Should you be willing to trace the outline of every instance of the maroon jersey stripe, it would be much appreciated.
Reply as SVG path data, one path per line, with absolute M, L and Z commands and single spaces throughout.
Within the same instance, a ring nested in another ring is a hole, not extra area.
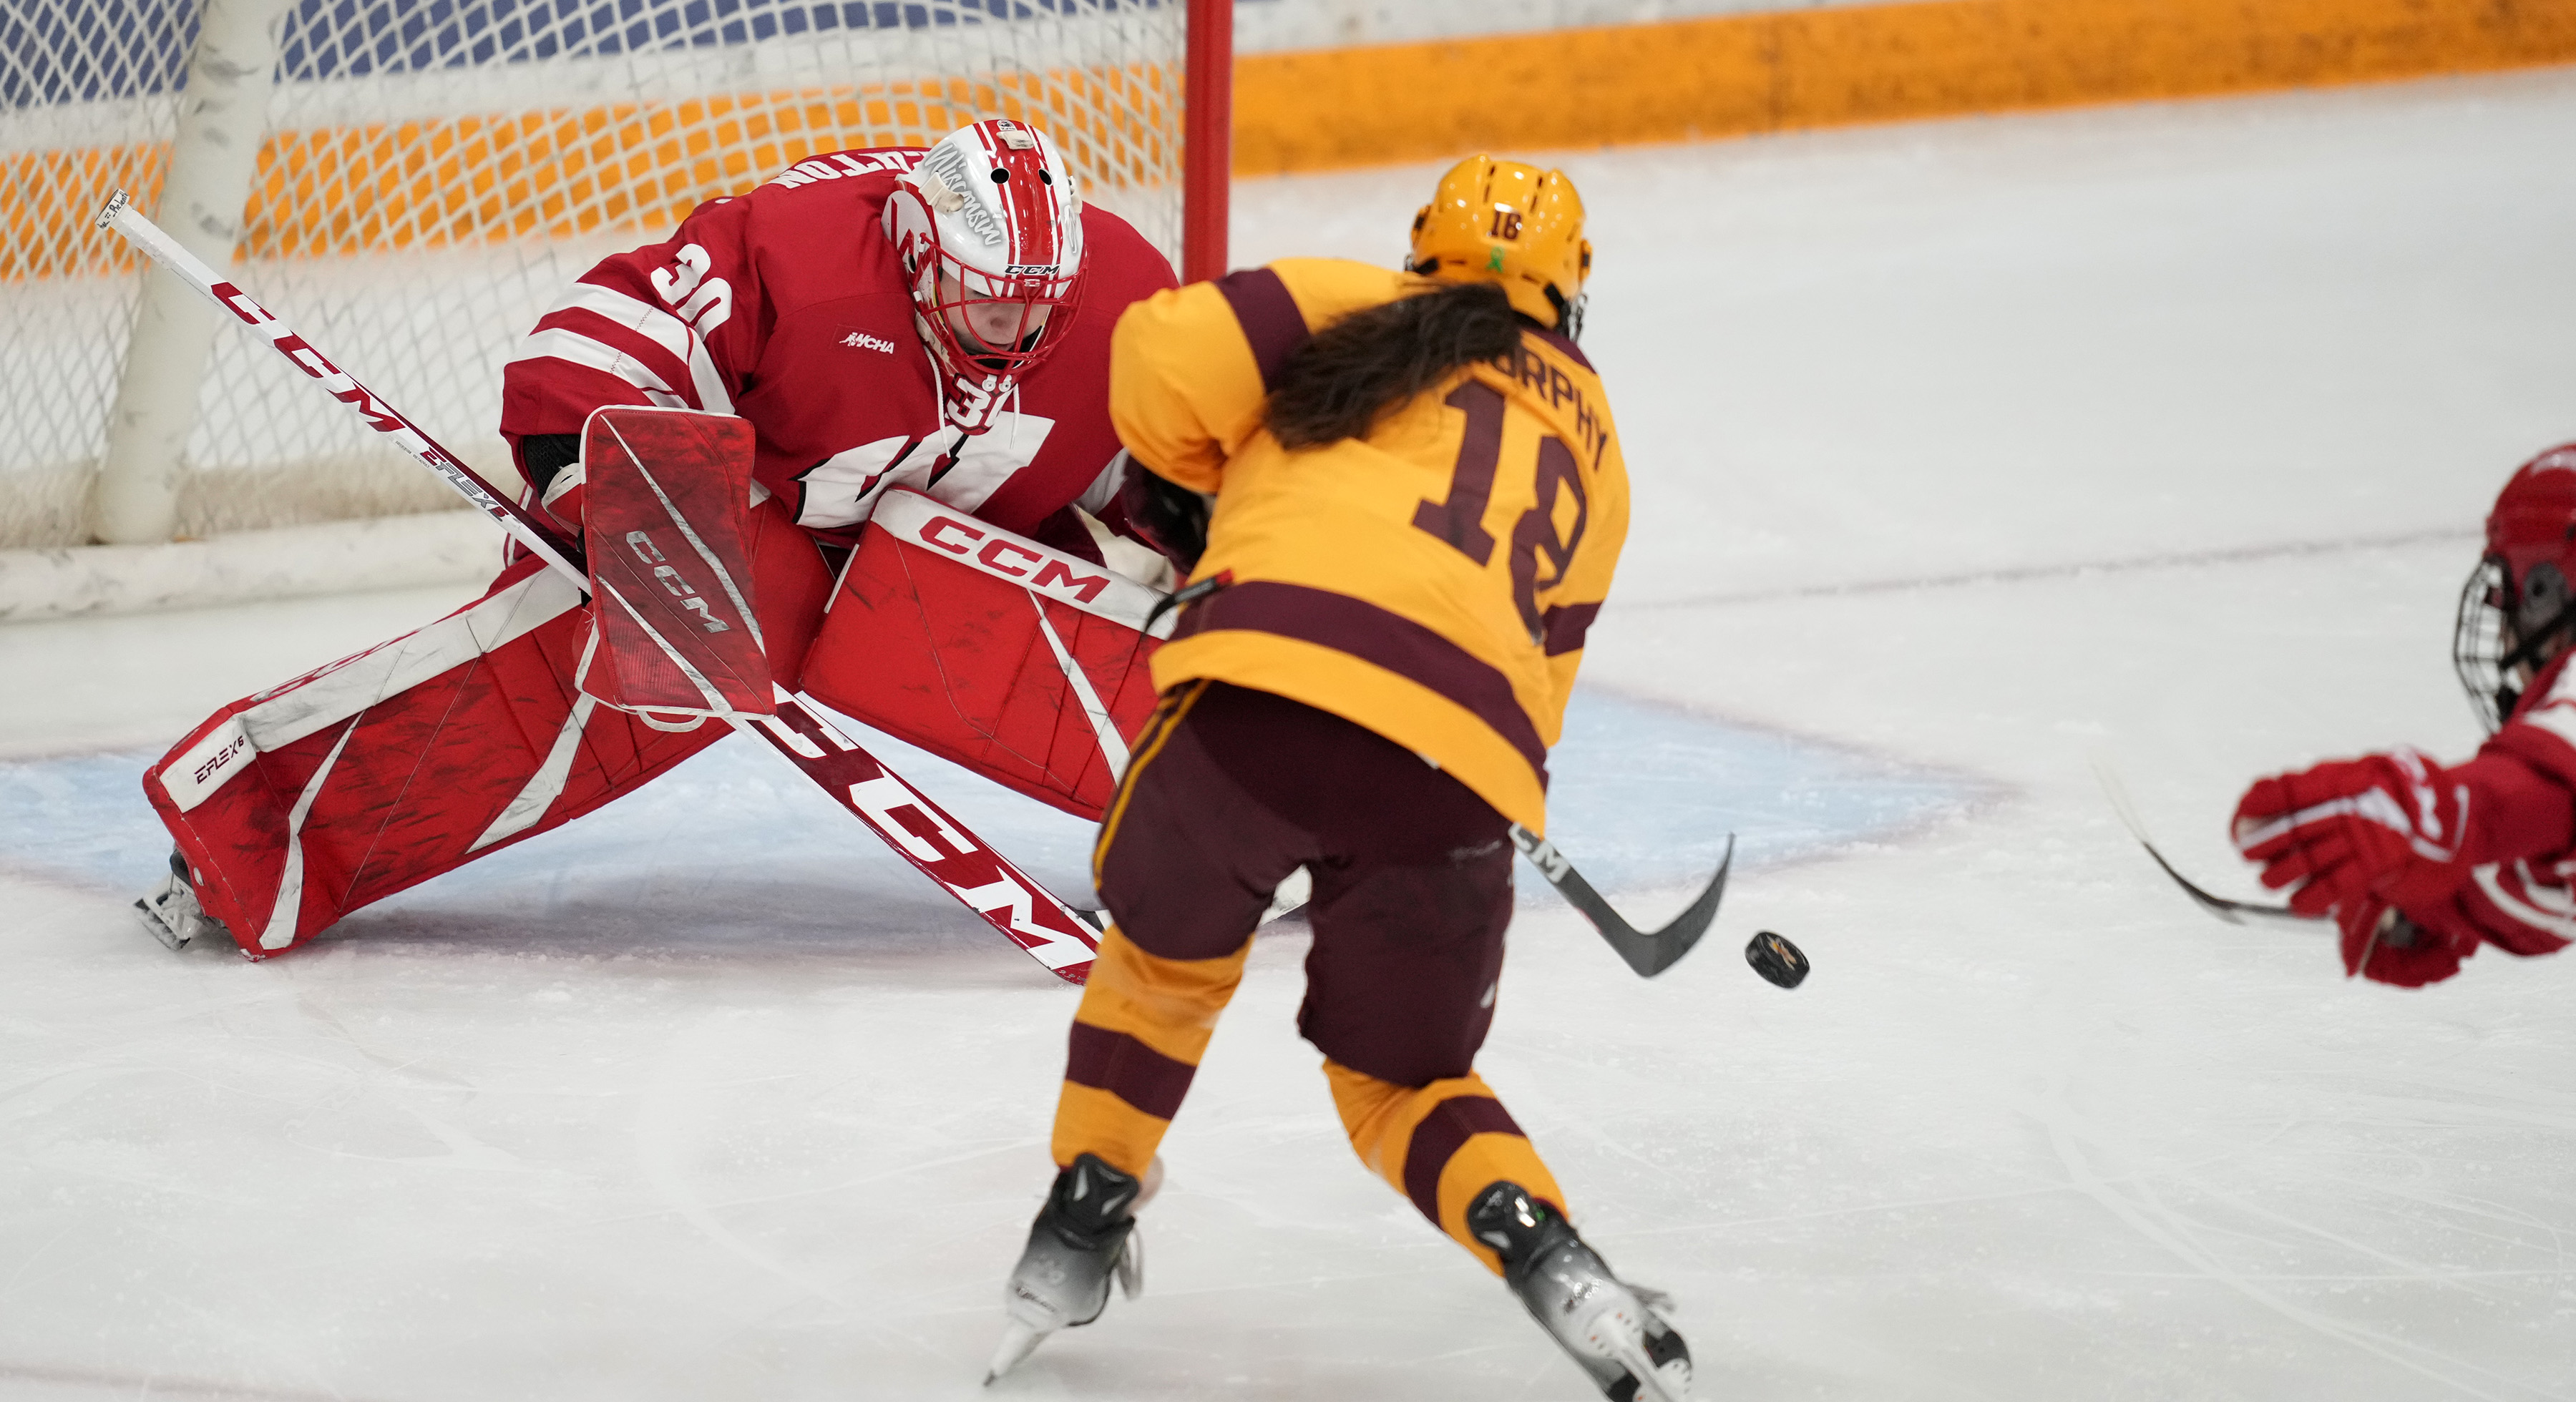
M 1362 600 L 1323 589 L 1274 581 L 1247 581 L 1224 589 L 1188 610 L 1174 633 L 1174 640 L 1207 632 L 1231 630 L 1263 632 L 1329 647 L 1409 679 L 1470 711 L 1513 746 L 1532 768 L 1543 790 L 1547 784 L 1546 748 L 1503 673 L 1430 628 Z
M 1447 1163 L 1472 1135 L 1498 1133 L 1526 1137 L 1499 1101 L 1490 1097 L 1469 1095 L 1444 1099 L 1418 1124 L 1409 1141 L 1404 1164 L 1405 1191 L 1416 1206 L 1434 1225 L 1439 1225 L 1438 1183 Z
M 1145 1114 L 1168 1120 L 1177 1113 L 1194 1075 L 1194 1065 L 1163 1055 L 1131 1035 L 1108 1030 L 1076 1020 L 1072 1025 L 1066 1081 L 1109 1092 Z
M 1266 267 L 1235 271 L 1214 284 L 1228 302 L 1253 351 L 1265 391 L 1275 388 L 1276 375 L 1284 361 L 1311 338 L 1303 316 L 1279 275 Z
M 1555 349 L 1588 371 L 1593 369 L 1588 360 L 1573 342 L 1555 331 L 1525 325 L 1525 332 L 1539 337 Z
M 1586 636 L 1601 607 L 1598 603 L 1550 607 L 1543 615 L 1546 655 L 1555 656 L 1581 650 L 1585 645 Z

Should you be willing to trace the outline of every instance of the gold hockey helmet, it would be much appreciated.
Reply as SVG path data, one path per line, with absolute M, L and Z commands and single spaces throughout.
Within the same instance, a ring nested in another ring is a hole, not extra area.
M 1502 286 L 1515 309 L 1570 336 L 1579 332 L 1584 284 L 1591 266 L 1591 246 L 1583 237 L 1583 203 L 1569 178 L 1562 172 L 1480 154 L 1458 163 L 1441 178 L 1431 203 L 1422 207 L 1413 224 L 1408 268 L 1413 272 L 1456 281 L 1492 281 Z

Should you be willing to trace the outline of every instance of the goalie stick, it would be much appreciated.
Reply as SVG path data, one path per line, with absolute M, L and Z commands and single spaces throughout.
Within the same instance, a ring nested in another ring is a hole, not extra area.
M 978 839 L 783 687 L 773 686 L 775 715 L 754 717 L 727 710 L 724 719 L 759 736 L 910 862 L 1045 967 L 1070 983 L 1084 983 L 1102 928 Z M 510 502 L 379 395 L 342 369 L 242 290 L 173 241 L 117 189 L 102 209 L 95 226 L 113 229 L 187 284 L 268 341 L 286 359 L 417 462 L 433 471 L 527 549 L 587 595 L 592 591 L 578 548 Z
M 1638 930 L 1617 913 L 1551 842 L 1515 823 L 1509 831 L 1514 846 L 1536 866 L 1551 885 L 1590 922 L 1608 945 L 1641 977 L 1652 978 L 1683 958 L 1708 930 L 1720 904 L 1731 865 L 1734 836 L 1729 834 L 1725 856 L 1713 879 L 1690 906 L 1668 924 L 1650 933 Z M 1763 976 L 1781 981 L 1766 971 Z M 1799 975 L 1803 978 L 1803 955 Z

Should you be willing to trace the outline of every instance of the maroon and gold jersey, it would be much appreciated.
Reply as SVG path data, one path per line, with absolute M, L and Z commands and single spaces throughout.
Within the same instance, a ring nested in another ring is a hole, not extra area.
M 898 176 L 923 158 L 919 148 L 880 148 L 815 157 L 744 195 L 700 205 L 667 240 L 601 261 L 545 313 L 506 369 L 501 427 L 514 446 L 527 435 L 577 433 L 590 410 L 605 404 L 647 404 L 734 413 L 758 434 L 754 481 L 789 506 L 798 524 L 831 540 L 848 541 L 887 489 L 904 485 L 1016 533 L 1059 539 L 1041 528 L 1070 502 L 1106 515 L 1117 484 L 1103 475 L 1120 446 L 1105 412 L 1108 339 L 1121 310 L 1175 281 L 1166 260 L 1124 221 L 1092 204 L 1082 208 L 1086 258 L 1074 304 L 1047 327 L 1055 348 L 1009 392 L 989 431 L 969 436 L 944 422 L 933 362 L 917 334 L 914 305 L 884 228 L 883 209 Z M 556 498 L 580 484 L 571 468 L 549 490 Z
M 1572 342 L 1531 327 L 1510 356 L 1465 367 L 1382 417 L 1366 437 L 1290 453 L 1262 426 L 1265 399 L 1283 364 L 1318 329 L 1346 314 L 1436 286 L 1421 277 L 1339 260 L 1288 260 L 1157 295 L 1130 308 L 1117 327 L 1110 374 L 1111 416 L 1136 460 L 1177 484 L 1218 495 L 1196 581 L 1230 573 L 1233 583 L 1189 608 L 1153 664 L 1158 688 L 1206 677 L 1280 695 L 1352 720 L 1413 750 L 1457 777 L 1515 823 L 1543 832 L 1547 749 L 1556 741 L 1587 631 L 1610 585 L 1629 519 L 1627 480 L 1602 384 Z

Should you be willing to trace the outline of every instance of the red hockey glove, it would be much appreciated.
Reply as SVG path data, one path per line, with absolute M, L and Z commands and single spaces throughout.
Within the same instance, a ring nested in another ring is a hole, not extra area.
M 2236 812 L 2234 834 L 2244 856 L 2263 865 L 2262 881 L 2271 888 L 2291 888 L 2290 906 L 2303 914 L 2336 917 L 2346 971 L 2404 987 L 2448 978 L 2485 938 L 2522 953 L 2534 933 L 2502 915 L 2473 885 L 2474 867 L 2560 850 L 2568 844 L 2572 816 L 2567 794 L 2512 758 L 2489 757 L 2447 771 L 2404 749 L 2257 781 Z
M 2239 803 L 2233 825 L 2234 839 L 2245 858 L 2263 864 L 2262 880 L 2267 887 L 2290 890 L 2290 906 L 2302 914 L 2319 917 L 2377 894 L 2404 901 L 2388 884 L 2413 876 L 2411 895 L 2437 899 L 2466 872 L 2457 865 L 2463 811 L 2469 802 L 2467 786 L 2439 782 L 2441 772 L 2413 750 L 2322 764 L 2306 771 L 2256 781 Z
M 2342 962 L 2348 977 L 2356 974 L 2400 987 L 2419 987 L 2445 979 L 2459 972 L 2462 961 L 2477 951 L 2480 934 L 2447 911 L 2422 922 L 2377 899 L 2367 897 L 2335 910 Z

